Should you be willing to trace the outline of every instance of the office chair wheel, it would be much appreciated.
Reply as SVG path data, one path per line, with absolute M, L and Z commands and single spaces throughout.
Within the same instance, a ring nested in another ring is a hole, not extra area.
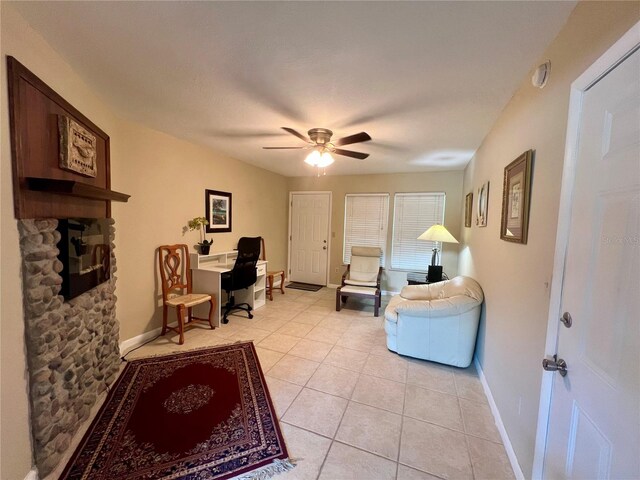
M 251 319 L 254 317 L 253 314 L 252 315 L 249 311 L 248 314 L 248 318 Z
M 224 317 L 222 320 L 223 325 L 224 324 L 228 324 L 229 322 L 228 318 Z

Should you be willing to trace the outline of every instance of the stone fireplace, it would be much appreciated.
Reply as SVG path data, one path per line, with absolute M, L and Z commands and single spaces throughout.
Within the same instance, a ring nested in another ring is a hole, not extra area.
M 115 380 L 120 365 L 118 324 L 115 313 L 116 299 L 114 294 L 116 263 L 114 252 L 115 229 L 113 219 L 109 219 L 110 267 L 111 275 L 109 280 L 67 302 L 60 294 L 62 282 L 62 264 L 58 258 L 60 234 L 56 229 L 59 222 L 55 219 L 38 220 L 18 220 L 22 258 L 24 307 L 32 433 L 35 461 L 41 478 L 53 470 L 70 447 L 71 441 L 81 424 L 87 420 L 98 397 Z
M 115 314 L 115 282 L 116 260 L 114 254 L 115 227 L 111 215 L 111 201 L 127 202 L 129 195 L 111 190 L 110 165 L 110 138 L 106 133 L 13 57 L 7 56 L 9 113 L 12 159 L 14 213 L 18 223 L 22 265 L 26 354 L 28 370 L 31 429 L 34 460 L 41 478 L 52 472 L 70 448 L 73 437 L 88 418 L 98 398 L 116 378 L 120 365 L 118 339 L 119 329 Z M 86 232 L 81 223 L 78 235 L 62 242 L 57 219 L 65 219 L 68 227 L 60 229 L 68 236 L 70 219 L 105 219 L 99 228 L 100 240 L 93 238 L 96 232 L 90 228 Z M 73 263 L 69 258 L 69 241 L 77 250 Z M 79 143 L 68 141 L 72 135 Z M 91 247 L 91 259 L 86 257 Z

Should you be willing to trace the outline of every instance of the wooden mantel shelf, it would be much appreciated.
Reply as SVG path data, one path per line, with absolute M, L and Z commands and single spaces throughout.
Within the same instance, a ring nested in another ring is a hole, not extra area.
M 26 177 L 26 184 L 28 189 L 34 191 L 39 191 L 71 196 L 100 200 L 107 200 L 123 202 L 127 202 L 131 195 L 129 195 L 111 190 L 102 188 L 71 180 L 65 180 L 34 177 Z

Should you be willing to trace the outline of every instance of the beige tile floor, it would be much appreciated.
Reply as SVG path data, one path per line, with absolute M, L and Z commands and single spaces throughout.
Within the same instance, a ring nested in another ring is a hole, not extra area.
M 374 318 L 372 304 L 350 300 L 340 313 L 335 311 L 335 290 L 325 288 L 316 293 L 286 289 L 286 294 L 274 293 L 274 301 L 257 310 L 252 320 L 233 315 L 229 323 L 213 331 L 198 327 L 188 330 L 184 346 L 176 345 L 177 338 L 167 335 L 131 353 L 127 359 L 241 341 L 254 341 L 291 457 L 297 460 L 297 467 L 290 472 L 276 476 L 278 480 L 373 480 L 480 479 L 495 480 L 515 478 L 512 471 L 475 368 L 459 369 L 400 356 L 387 350 L 382 317 Z

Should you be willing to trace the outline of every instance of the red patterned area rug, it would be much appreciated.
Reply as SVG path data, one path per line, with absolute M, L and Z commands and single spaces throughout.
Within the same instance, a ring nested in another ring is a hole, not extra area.
M 253 344 L 249 342 L 131 361 L 126 366 L 67 466 L 60 479 L 117 480 L 185 479 L 192 480 L 222 480 L 237 476 L 261 479 L 292 468 L 276 415 Z

